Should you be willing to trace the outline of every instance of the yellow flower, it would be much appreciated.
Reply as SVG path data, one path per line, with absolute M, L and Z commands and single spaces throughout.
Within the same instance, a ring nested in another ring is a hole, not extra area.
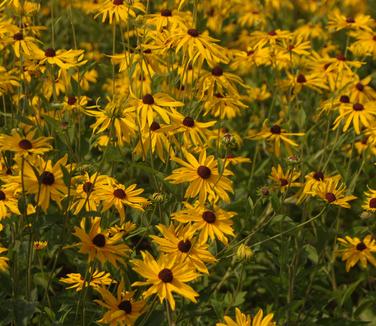
M 120 233 L 113 236 L 111 238 L 107 236 L 107 232 L 102 232 L 100 225 L 101 219 L 100 217 L 90 218 L 90 230 L 87 234 L 85 230 L 86 218 L 82 219 L 79 227 L 74 227 L 74 232 L 73 234 L 81 240 L 80 249 L 80 253 L 88 254 L 89 262 L 97 258 L 102 264 L 108 261 L 114 266 L 117 267 L 119 262 L 124 263 L 123 258 L 127 255 L 130 250 L 126 244 L 120 243 L 122 236 Z
M 145 8 L 143 4 L 138 1 L 118 0 L 107 0 L 100 6 L 98 8 L 99 13 L 95 15 L 94 19 L 101 15 L 102 15 L 102 24 L 109 18 L 109 24 L 112 24 L 113 20 L 117 23 L 123 22 L 127 22 L 129 16 L 136 17 L 136 10 L 143 12 L 145 12 Z
M 60 278 L 59 281 L 66 284 L 71 285 L 65 289 L 74 289 L 78 292 L 82 290 L 85 282 L 85 287 L 99 288 L 105 286 L 107 286 L 115 282 L 111 277 L 110 273 L 103 271 L 95 270 L 93 273 L 90 269 L 88 277 L 88 281 L 84 282 L 84 277 L 79 273 L 71 273 L 67 274 L 65 278 Z
M 208 251 L 208 245 L 198 242 L 194 235 L 196 228 L 189 225 L 182 227 L 175 227 L 172 223 L 169 227 L 159 224 L 156 228 L 163 234 L 163 238 L 152 235 L 151 237 L 155 243 L 159 246 L 159 251 L 166 254 L 168 256 L 173 260 L 177 260 L 190 265 L 197 269 L 199 272 L 209 274 L 208 270 L 205 265 L 205 263 L 212 263 L 216 261 L 215 257 Z
M 166 127 L 166 130 L 171 131 L 175 134 L 183 133 L 183 140 L 184 144 L 188 149 L 191 145 L 198 146 L 207 143 L 208 132 L 208 128 L 212 127 L 217 121 L 200 122 L 196 120 L 189 116 L 185 116 L 174 109 L 172 116 L 171 115 L 172 122 L 170 126 Z
M 364 202 L 362 206 L 362 208 L 368 211 L 375 212 L 376 212 L 376 190 L 371 189 L 370 188 L 368 192 L 364 192 L 367 197 Z
M 37 250 L 42 250 L 47 247 L 48 242 L 46 241 L 34 241 L 33 244 L 34 249 Z
M 314 194 L 318 186 L 319 185 L 324 182 L 327 182 L 332 179 L 337 180 L 341 180 L 341 176 L 339 175 L 331 176 L 325 176 L 323 172 L 319 171 L 315 171 L 317 172 L 312 172 L 306 175 L 305 178 L 305 182 L 298 202 L 300 203 L 306 199 L 308 195 L 312 194 L 313 193 Z
M 123 102 L 123 98 L 115 98 L 117 99 L 108 102 L 104 109 L 87 109 L 85 113 L 96 118 L 96 122 L 89 127 L 93 128 L 93 133 L 98 134 L 102 132 L 110 132 L 113 127 L 114 133 L 116 135 L 117 143 L 121 146 L 125 143 L 130 143 L 132 138 L 136 134 L 137 128 L 135 122 L 135 118 L 134 114 L 131 109 L 124 108 Z
M 170 123 L 170 116 L 172 112 L 171 109 L 173 108 L 182 107 L 184 103 L 175 100 L 166 94 L 160 93 L 153 94 L 147 94 L 142 97 L 142 99 L 139 99 L 133 96 L 130 108 L 136 108 L 137 118 L 143 130 L 147 124 L 149 128 L 154 121 L 156 116 L 160 116 L 165 123 Z
M 304 133 L 289 133 L 283 130 L 279 124 L 275 124 L 269 127 L 266 120 L 264 123 L 263 129 L 255 135 L 249 138 L 257 140 L 260 139 L 264 139 L 270 142 L 274 142 L 274 151 L 278 158 L 281 154 L 281 142 L 284 144 L 289 154 L 292 155 L 290 146 L 298 147 L 299 145 L 293 141 L 288 137 L 293 136 L 304 136 Z
M 346 189 L 346 185 L 342 184 L 339 178 L 332 178 L 326 182 L 318 184 L 316 188 L 308 192 L 308 194 L 319 197 L 331 205 L 335 205 L 340 206 L 344 208 L 349 208 L 352 206 L 348 202 L 358 198 L 352 195 L 345 195 Z
M 210 201 L 216 200 L 217 196 L 227 202 L 231 201 L 227 193 L 232 191 L 233 193 L 231 180 L 227 176 L 234 174 L 226 168 L 227 164 L 223 167 L 223 171 L 220 173 L 217 166 L 217 161 L 213 155 L 207 156 L 205 150 L 201 151 L 200 155 L 198 160 L 190 153 L 183 149 L 183 154 L 186 160 L 185 161 L 176 157 L 171 159 L 184 167 L 182 167 L 174 170 L 171 175 L 165 179 L 174 184 L 178 184 L 188 182 L 190 183 L 185 193 L 185 198 L 195 198 L 198 194 L 201 204 L 205 202 L 208 197 Z
M 221 62 L 226 63 L 229 61 L 226 55 L 226 50 L 222 47 L 216 44 L 217 40 L 209 36 L 207 32 L 202 33 L 198 30 L 194 28 L 184 29 L 182 28 L 171 35 L 165 46 L 166 51 L 171 47 L 174 47 L 177 54 L 181 52 L 183 57 L 182 61 L 187 68 L 189 63 L 200 69 L 205 61 L 212 66 Z
M 141 300 L 137 301 L 133 299 L 134 293 L 132 292 L 124 291 L 124 283 L 125 282 L 121 281 L 117 289 L 115 296 L 110 292 L 106 289 L 102 287 L 97 287 L 96 289 L 100 294 L 103 300 L 93 300 L 98 304 L 103 307 L 107 309 L 103 317 L 97 322 L 112 326 L 116 326 L 125 325 L 129 326 L 133 325 L 138 318 L 144 311 L 145 301 Z
M 376 260 L 372 252 L 376 252 L 376 242 L 371 235 L 368 235 L 362 240 L 356 237 L 352 238 L 348 236 L 344 238 L 338 238 L 339 243 L 345 247 L 337 251 L 338 253 L 342 254 L 342 261 L 346 261 L 346 270 L 347 272 L 359 262 L 362 268 L 367 268 L 367 262 L 369 262 L 376 267 Z
M 61 200 L 67 193 L 67 187 L 64 182 L 61 166 L 63 166 L 69 171 L 67 164 L 68 156 L 66 155 L 52 165 L 51 160 L 45 161 L 40 157 L 31 162 L 26 161 L 24 165 L 24 184 L 26 192 L 33 194 L 36 196 L 37 205 L 40 206 L 46 213 L 51 200 L 55 201 L 60 207 Z M 37 171 L 38 175 L 35 175 Z
M 52 137 L 42 137 L 34 138 L 36 130 L 25 130 L 17 131 L 17 129 L 12 129 L 11 136 L 3 134 L 4 135 L 0 135 L 0 146 L 1 150 L 6 150 L 14 152 L 23 157 L 33 154 L 37 154 L 41 155 L 49 151 L 53 148 L 50 144 Z
M 74 192 L 74 200 L 71 208 L 74 214 L 78 214 L 83 208 L 87 211 L 97 211 L 100 200 L 98 195 L 97 190 L 102 188 L 107 180 L 106 176 L 95 173 L 90 177 L 86 171 L 84 175 L 78 176 L 73 179 L 73 184 L 76 185 Z
M 372 17 L 367 15 L 359 14 L 354 17 L 349 16 L 347 17 L 341 14 L 338 10 L 334 10 L 329 16 L 328 26 L 330 31 L 338 31 L 342 29 L 348 29 L 361 30 L 372 31 L 372 27 L 374 26 L 374 21 Z
M 200 231 L 199 239 L 200 243 L 207 243 L 208 236 L 212 241 L 216 238 L 226 245 L 228 242 L 227 236 L 234 236 L 233 227 L 232 229 L 233 222 L 231 219 L 237 214 L 234 212 L 226 211 L 215 205 L 213 205 L 210 209 L 196 201 L 194 205 L 184 202 L 185 209 L 176 212 L 171 215 L 171 218 L 181 223 L 192 223 L 193 229 Z
M 47 48 L 44 52 L 40 50 L 36 53 L 35 57 L 39 60 L 39 64 L 43 64 L 47 62 L 48 64 L 52 65 L 56 65 L 63 69 L 67 70 L 67 69 L 85 64 L 88 61 L 83 60 L 83 56 L 84 50 L 56 50 L 52 48 Z
M 132 284 L 132 286 L 146 286 L 150 285 L 150 288 L 143 293 L 145 298 L 157 293 L 161 303 L 167 298 L 172 310 L 175 310 L 175 300 L 172 294 L 173 291 L 195 303 L 197 302 L 198 293 L 185 283 L 194 280 L 199 276 L 189 264 L 173 260 L 166 256 L 161 256 L 157 262 L 149 252 L 141 252 L 143 260 L 134 259 L 130 261 L 134 270 L 143 277 L 147 279 L 146 281 L 139 281 Z
M 347 131 L 351 123 L 352 123 L 356 134 L 360 134 L 360 126 L 362 125 L 368 128 L 374 120 L 376 115 L 376 100 L 371 102 L 363 103 L 350 103 L 342 105 L 339 110 L 339 115 L 334 122 L 334 129 L 338 128 L 342 121 L 344 121 L 343 132 Z
M 273 326 L 277 325 L 273 321 L 273 313 L 269 313 L 264 317 L 262 309 L 259 309 L 259 310 L 256 315 L 252 318 L 250 315 L 246 315 L 241 312 L 240 309 L 236 308 L 235 311 L 235 320 L 227 316 L 224 317 L 224 319 L 225 323 L 217 323 L 216 326 Z
M 162 162 L 166 162 L 166 159 L 174 155 L 173 149 L 170 142 L 171 136 L 167 134 L 170 127 L 166 125 L 161 125 L 157 122 L 153 121 L 149 128 L 149 131 L 143 130 L 142 137 L 137 144 L 134 149 L 134 153 L 141 155 L 144 161 L 149 153 L 150 153 L 150 149 L 153 154 L 155 151 Z
M 270 176 L 269 178 L 274 181 L 275 181 L 277 189 L 278 188 L 282 192 L 286 192 L 289 188 L 294 187 L 301 187 L 302 184 L 300 182 L 296 182 L 296 180 L 298 180 L 300 176 L 300 172 L 298 172 L 294 170 L 287 170 L 285 174 L 280 164 L 278 164 L 277 168 L 273 167 L 272 166 L 272 171 Z
M 113 206 L 116 208 L 120 216 L 121 221 L 123 224 L 125 217 L 125 207 L 127 206 L 143 211 L 143 207 L 148 203 L 147 199 L 139 196 L 137 196 L 145 191 L 141 188 L 136 189 L 137 185 L 133 184 L 126 188 L 125 186 L 120 184 L 111 178 L 107 178 L 107 183 L 102 185 L 101 189 L 98 189 L 97 194 L 98 198 L 102 201 L 103 207 L 102 212 L 106 211 Z

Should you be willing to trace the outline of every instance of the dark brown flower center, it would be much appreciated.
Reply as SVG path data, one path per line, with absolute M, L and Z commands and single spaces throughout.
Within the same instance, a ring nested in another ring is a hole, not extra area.
M 46 48 L 45 55 L 47 57 L 55 57 L 56 55 L 56 51 L 52 48 L 48 48 L 47 50 Z
M 83 190 L 85 193 L 89 193 L 93 191 L 94 187 L 93 183 L 89 181 L 88 181 L 84 183 L 83 186 Z
M 55 180 L 54 174 L 48 171 L 44 171 L 40 176 L 40 181 L 42 184 L 52 186 L 50 185 L 54 184 Z
M 346 20 L 347 23 L 355 23 L 355 19 L 352 17 L 347 17 Z
M 113 4 L 116 5 L 122 5 L 124 2 L 124 0 L 113 0 Z
M 350 100 L 349 96 L 345 95 L 343 95 L 341 96 L 339 101 L 342 103 L 349 103 L 350 101 Z
M 179 251 L 184 252 L 182 253 L 186 253 L 189 252 L 192 246 L 191 241 L 187 239 L 186 241 L 182 240 L 178 243 L 178 247 Z
M 372 208 L 376 208 L 376 198 L 371 198 L 369 202 L 369 207 Z
M 106 243 L 106 239 L 104 235 L 100 233 L 98 234 L 92 239 L 92 243 L 96 246 L 101 248 L 105 247 Z
M 198 37 L 200 33 L 199 32 L 197 29 L 189 29 L 188 31 L 188 35 L 192 36 L 193 37 Z
M 362 111 L 364 110 L 364 106 L 360 103 L 355 103 L 353 106 L 353 110 L 356 111 Z
M 205 179 L 206 179 L 210 178 L 211 174 L 211 170 L 208 167 L 204 166 L 199 166 L 197 170 L 198 175 L 202 178 Z
M 153 105 L 154 103 L 154 99 L 152 95 L 150 94 L 146 94 L 145 97 L 144 95 L 142 100 L 144 104 L 149 105 Z
M 335 195 L 335 194 L 329 192 L 325 194 L 325 196 L 326 200 L 330 203 L 335 201 L 337 199 Z
M 223 75 L 223 69 L 219 66 L 215 66 L 212 70 L 212 74 L 213 76 L 217 76 L 218 77 Z
M 279 180 L 280 182 L 280 184 L 283 188 L 283 186 L 287 186 L 288 184 L 288 180 L 283 178 L 280 178 Z
M 154 121 L 153 121 L 151 125 L 150 124 L 150 129 L 151 131 L 155 131 L 159 129 L 160 129 L 160 127 L 159 123 L 158 123 Z
M 4 192 L 0 190 L 0 201 L 2 201 L 6 199 L 6 194 Z
M 342 61 L 346 61 L 346 59 L 344 55 L 343 54 L 339 54 L 336 56 L 337 60 Z
M 323 172 L 319 171 L 318 171 L 314 173 L 313 177 L 315 180 L 322 181 L 324 180 L 324 176 Z
M 273 31 L 268 32 L 268 35 L 271 36 L 276 36 L 277 34 L 275 30 L 271 30 Z
M 132 312 L 132 305 L 130 301 L 129 300 L 125 300 L 119 303 L 121 304 L 118 305 L 118 309 L 119 309 L 123 311 L 127 314 L 131 314 Z
M 359 251 L 362 251 L 368 248 L 367 247 L 364 243 L 365 242 L 361 242 L 356 245 L 356 249 Z
M 25 139 L 22 139 L 18 144 L 21 149 L 26 150 L 30 150 L 32 148 L 32 144 L 29 140 Z
M 299 83 L 303 83 L 307 82 L 307 81 L 304 75 L 303 74 L 299 74 L 297 77 L 297 82 Z
M 73 96 L 69 96 L 67 102 L 69 105 L 74 105 L 77 101 L 76 97 Z
M 281 134 L 281 127 L 278 125 L 274 125 L 270 128 L 270 132 L 273 134 Z
M 203 220 L 210 224 L 211 224 L 215 223 L 216 219 L 216 216 L 214 212 L 210 211 L 205 211 L 202 215 Z
M 363 84 L 359 82 L 360 83 L 357 83 L 355 87 L 356 87 L 357 90 L 362 91 L 364 90 L 364 85 Z
M 17 41 L 23 40 L 23 33 L 21 32 L 17 32 L 19 33 L 15 33 L 13 36 L 13 39 Z
M 171 10 L 167 9 L 162 9 L 161 12 L 161 16 L 166 17 L 171 17 L 172 15 L 172 14 Z
M 161 281 L 165 283 L 169 283 L 172 282 L 173 278 L 173 274 L 171 270 L 166 268 L 164 268 L 159 272 L 158 277 Z
M 247 56 L 251 56 L 256 52 L 254 50 L 251 50 L 247 51 Z
M 114 189 L 113 195 L 117 198 L 121 199 L 125 199 L 127 197 L 125 191 L 123 189 L 119 188 L 115 190 Z
M 195 124 L 194 119 L 190 117 L 186 117 L 182 120 L 184 121 L 182 122 L 184 126 L 191 127 L 193 127 Z

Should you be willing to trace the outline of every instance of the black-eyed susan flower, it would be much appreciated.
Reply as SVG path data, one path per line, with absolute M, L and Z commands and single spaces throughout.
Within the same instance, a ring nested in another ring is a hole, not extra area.
M 232 119 L 240 115 L 244 110 L 249 107 L 242 102 L 240 97 L 228 96 L 223 95 L 217 92 L 212 98 L 207 98 L 204 103 L 205 115 L 210 114 L 217 118 L 223 119 Z
M 198 196 L 200 202 L 204 203 L 208 197 L 210 200 L 214 200 L 218 197 L 229 203 L 230 199 L 227 192 L 233 192 L 232 187 L 232 183 L 228 177 L 234 173 L 227 169 L 227 164 L 223 167 L 223 171 L 219 172 L 216 160 L 213 155 L 207 155 L 205 150 L 201 151 L 198 161 L 192 154 L 183 149 L 183 154 L 186 160 L 185 161 L 176 157 L 171 159 L 184 167 L 182 167 L 174 170 L 171 175 L 165 179 L 174 184 L 177 184 L 189 182 L 190 183 L 185 193 L 185 198 L 194 198 Z
M 208 247 L 205 243 L 200 243 L 196 237 L 194 236 L 196 229 L 190 225 L 187 225 L 183 227 L 176 227 L 172 224 L 168 227 L 160 224 L 156 227 L 164 237 L 152 236 L 151 237 L 158 246 L 160 252 L 164 253 L 172 259 L 183 262 L 192 266 L 200 272 L 208 274 L 208 270 L 204 263 L 212 263 L 216 261 L 215 257 L 208 251 Z
M 352 123 L 356 134 L 360 134 L 360 127 L 362 126 L 369 127 L 371 123 L 375 120 L 376 112 L 376 101 L 370 101 L 372 102 L 360 103 L 352 103 L 346 104 L 340 107 L 339 111 L 339 115 L 334 122 L 334 129 L 338 128 L 342 122 L 344 122 L 343 127 L 343 132 L 347 131 Z
M 187 149 L 192 146 L 198 146 L 202 145 L 207 142 L 208 134 L 208 129 L 216 124 L 216 121 L 200 122 L 189 116 L 185 116 L 175 110 L 174 110 L 171 116 L 172 121 L 169 127 L 165 129 L 174 133 L 178 134 L 183 133 L 183 138 L 184 145 Z
M 86 171 L 83 175 L 78 176 L 73 179 L 73 183 L 75 186 L 73 195 L 74 200 L 71 208 L 74 214 L 78 214 L 83 208 L 87 211 L 97 211 L 98 206 L 100 202 L 100 198 L 97 193 L 97 190 L 103 187 L 107 180 L 106 176 L 95 173 L 90 176 Z
M 85 64 L 88 61 L 83 60 L 84 52 L 83 50 L 56 50 L 52 48 L 47 48 L 45 51 L 39 50 L 35 55 L 41 65 L 47 63 L 51 65 L 56 65 L 62 69 L 67 69 Z
M 136 259 L 130 260 L 134 270 L 143 277 L 146 278 L 146 281 L 139 281 L 132 284 L 132 286 L 151 286 L 142 294 L 146 298 L 156 293 L 162 303 L 166 298 L 169 303 L 172 310 L 175 310 L 175 300 L 171 292 L 175 292 L 193 302 L 197 302 L 198 293 L 185 283 L 192 281 L 198 278 L 199 276 L 190 265 L 176 260 L 172 260 L 168 256 L 162 255 L 157 262 L 149 252 L 142 252 L 142 260 Z
M 115 282 L 111 277 L 110 273 L 103 271 L 96 270 L 92 271 L 90 269 L 88 279 L 85 283 L 85 279 L 80 273 L 70 273 L 63 277 L 59 279 L 59 281 L 68 285 L 70 285 L 65 289 L 74 289 L 78 292 L 82 290 L 85 284 L 85 288 L 87 287 L 98 288 L 107 286 Z
M 79 227 L 74 227 L 74 235 L 80 239 L 80 253 L 88 255 L 88 260 L 91 261 L 97 258 L 102 264 L 108 261 L 114 266 L 117 267 L 119 262 L 124 263 L 124 257 L 129 253 L 129 247 L 125 244 L 121 242 L 122 236 L 121 234 L 117 234 L 109 238 L 107 231 L 102 231 L 100 225 L 101 221 L 100 217 L 90 218 L 90 229 L 88 233 L 86 231 L 86 218 L 82 219 Z
M 216 326 L 275 326 L 276 324 L 273 320 L 274 314 L 270 313 L 265 316 L 262 309 L 259 309 L 257 313 L 253 318 L 249 315 L 243 314 L 240 310 L 239 308 L 235 308 L 235 319 L 234 321 L 231 317 L 225 316 L 224 317 L 224 322 L 226 323 L 217 323 Z
M 192 24 L 192 21 L 190 15 L 186 15 L 176 10 L 171 10 L 167 8 L 163 8 L 157 13 L 150 14 L 146 16 L 148 23 L 156 26 L 157 31 L 163 31 L 167 30 L 171 32 L 177 29 L 178 30 L 182 28 L 186 28 L 187 24 Z
M 349 47 L 350 51 L 354 53 L 355 55 L 360 56 L 371 56 L 376 57 L 376 32 L 374 31 L 368 31 L 358 30 L 358 31 L 350 33 L 350 35 L 356 38 L 356 41 L 352 43 Z
M 145 191 L 141 188 L 136 189 L 137 185 L 133 184 L 126 188 L 124 185 L 120 184 L 112 178 L 108 177 L 107 179 L 107 183 L 102 185 L 102 186 L 97 192 L 98 198 L 101 198 L 103 208 L 102 211 L 106 211 L 114 206 L 118 212 L 120 216 L 121 222 L 124 222 L 125 216 L 125 207 L 127 206 L 143 211 L 143 207 L 149 202 L 146 198 L 138 196 Z
M 362 208 L 366 210 L 366 211 L 375 212 L 376 212 L 376 190 L 372 189 L 369 189 L 366 193 L 365 191 L 366 198 L 363 203 Z
M 127 22 L 130 17 L 136 17 L 136 11 L 145 12 L 145 8 L 143 4 L 139 1 L 117 0 L 108 0 L 101 4 L 98 8 L 98 14 L 96 14 L 94 18 L 97 18 L 98 16 L 102 16 L 102 24 L 108 19 L 110 25 L 114 21 L 116 22 L 114 23 Z
M 165 162 L 167 158 L 174 155 L 173 147 L 170 142 L 172 137 L 168 132 L 170 128 L 169 126 L 164 124 L 160 124 L 156 121 L 152 121 L 154 122 L 148 127 L 149 131 L 145 130 L 142 134 L 142 139 L 141 137 L 134 149 L 134 153 L 141 156 L 145 160 L 147 155 L 151 152 L 154 153 L 156 152 L 161 161 Z
M 40 206 L 46 213 L 51 200 L 56 202 L 60 206 L 61 201 L 67 193 L 67 187 L 64 182 L 61 166 L 64 166 L 69 172 L 69 168 L 67 165 L 68 156 L 66 154 L 53 165 L 51 160 L 45 161 L 39 157 L 31 162 L 27 161 L 24 165 L 23 178 L 24 176 L 24 186 L 27 193 L 34 194 L 38 206 Z M 35 174 L 37 170 L 38 175 Z
M 93 129 L 93 133 L 98 134 L 104 132 L 109 132 L 112 128 L 116 137 L 117 143 L 121 146 L 126 143 L 130 143 L 132 138 L 136 134 L 137 128 L 135 121 L 135 116 L 132 110 L 128 109 L 124 107 L 124 100 L 121 98 L 117 98 L 114 100 L 109 100 L 104 109 L 98 108 L 90 108 L 85 111 L 88 115 L 96 118 L 96 122 L 89 126 Z
M 346 270 L 347 272 L 359 262 L 362 268 L 367 268 L 367 262 L 371 263 L 372 265 L 376 267 L 376 259 L 373 253 L 376 252 L 376 242 L 371 235 L 366 235 L 362 241 L 356 237 L 352 238 L 346 235 L 345 238 L 339 238 L 337 239 L 344 248 L 337 251 L 338 253 L 342 255 L 342 261 L 346 261 Z
M 106 309 L 107 309 L 103 316 L 98 322 L 102 324 L 113 326 L 125 325 L 129 326 L 133 325 L 140 315 L 144 312 L 145 302 L 144 300 L 134 300 L 134 292 L 124 291 L 124 281 L 121 281 L 118 286 L 116 291 L 116 295 L 114 295 L 107 289 L 103 287 L 97 287 L 96 289 L 102 297 L 101 300 L 95 300 L 95 302 Z
M 294 187 L 301 187 L 302 185 L 301 183 L 297 181 L 299 178 L 301 173 L 297 171 L 294 169 L 289 169 L 285 172 L 284 172 L 282 167 L 279 163 L 277 167 L 278 168 L 272 167 L 272 169 L 271 174 L 269 178 L 274 181 L 275 184 L 278 189 L 282 192 L 286 192 L 289 188 Z
M 237 213 L 230 211 L 226 211 L 216 205 L 209 208 L 202 204 L 196 201 L 194 205 L 184 202 L 185 209 L 172 213 L 171 218 L 181 223 L 192 223 L 193 229 L 199 231 L 199 241 L 202 243 L 206 243 L 209 237 L 213 242 L 216 238 L 226 245 L 228 242 L 228 236 L 235 236 L 232 225 L 233 225 L 232 219 Z
M 35 137 L 36 131 L 35 129 L 23 130 L 12 129 L 11 135 L 4 134 L 0 135 L 0 146 L 1 150 L 14 152 L 21 156 L 27 156 L 33 154 L 38 154 L 40 155 L 52 150 L 51 141 L 52 137 Z
M 346 186 L 338 178 L 334 178 L 325 182 L 318 184 L 316 188 L 307 193 L 316 196 L 317 196 L 326 202 L 331 205 L 336 205 L 345 208 L 349 208 L 352 206 L 348 203 L 358 197 L 351 195 L 346 195 Z
M 286 132 L 279 124 L 279 122 L 275 124 L 270 127 L 267 121 L 265 121 L 262 130 L 256 134 L 250 137 L 253 139 L 257 140 L 261 139 L 265 139 L 266 141 L 274 143 L 274 151 L 278 158 L 281 154 L 281 143 L 284 144 L 289 154 L 291 154 L 291 146 L 298 147 L 299 145 L 288 137 L 295 136 L 304 136 L 304 133 L 294 133 Z
M 342 14 L 339 10 L 333 10 L 329 15 L 328 27 L 332 31 L 338 31 L 342 29 L 346 29 L 361 30 L 371 31 L 374 24 L 374 20 L 371 16 L 360 14 L 353 16 L 346 16 Z
M 175 100 L 167 94 L 159 93 L 154 94 L 145 94 L 140 100 L 136 97 L 132 97 L 130 109 L 131 108 L 135 109 L 137 114 L 137 118 L 142 128 L 145 128 L 146 124 L 150 127 L 155 120 L 155 117 L 158 116 L 166 123 L 170 123 L 171 108 L 183 107 L 184 103 Z
M 37 240 L 39 241 L 34 241 L 33 244 L 33 248 L 38 251 L 41 250 L 45 249 L 47 247 L 48 243 L 49 242 L 45 241 Z
M 341 176 L 339 175 L 330 176 L 326 175 L 321 171 L 316 171 L 314 172 L 310 172 L 309 174 L 305 175 L 305 182 L 302 189 L 302 192 L 299 198 L 299 202 L 301 202 L 309 196 L 315 193 L 315 189 L 317 189 L 318 185 L 324 182 L 327 182 L 332 179 L 337 180 L 341 180 Z
M 234 74 L 227 72 L 219 65 L 215 65 L 210 72 L 204 72 L 199 79 L 197 87 L 199 94 L 200 99 L 213 97 L 216 93 L 223 94 L 227 94 L 230 96 L 239 96 L 238 86 L 245 86 L 241 78 Z
M 202 33 L 196 28 L 182 28 L 171 35 L 165 48 L 174 47 L 177 54 L 182 52 L 182 62 L 186 65 L 191 64 L 199 69 L 201 68 L 204 61 L 213 66 L 218 63 L 228 63 L 228 58 L 225 49 L 217 44 L 215 43 L 219 41 L 209 36 L 207 32 Z

